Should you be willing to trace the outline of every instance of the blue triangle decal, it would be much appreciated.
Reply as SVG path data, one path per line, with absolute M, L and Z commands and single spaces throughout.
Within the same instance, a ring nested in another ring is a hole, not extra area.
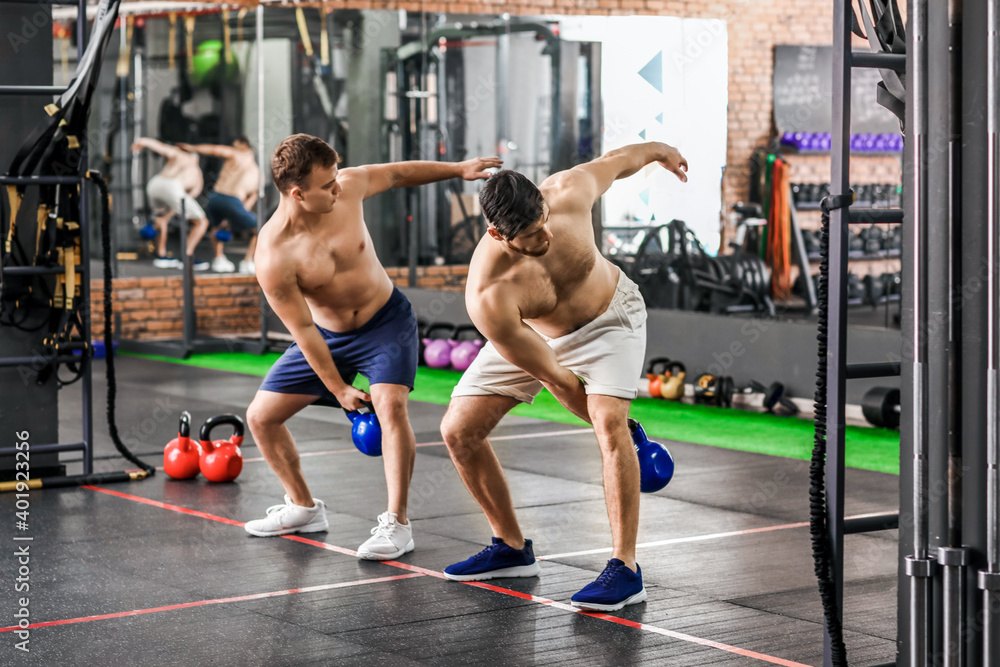
M 649 206 L 649 196 L 650 190 L 647 188 L 639 193 L 639 196 L 645 205 Z
M 655 117 L 656 122 L 657 122 L 662 125 L 663 123 L 663 114 L 662 112 Z
M 659 92 L 663 93 L 662 83 L 663 79 L 662 70 L 662 51 L 656 54 L 639 72 L 639 75 L 651 85 Z
M 645 140 L 646 138 L 646 130 L 644 129 L 638 133 L 639 137 Z

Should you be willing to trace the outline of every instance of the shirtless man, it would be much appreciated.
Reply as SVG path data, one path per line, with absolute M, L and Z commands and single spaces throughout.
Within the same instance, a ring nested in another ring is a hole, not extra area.
M 208 196 L 206 209 L 212 228 L 216 230 L 226 222 L 237 231 L 254 230 L 244 259 L 240 261 L 239 272 L 254 274 L 254 253 L 257 241 L 257 218 L 250 210 L 256 205 L 259 183 L 259 171 L 255 155 L 246 137 L 239 137 L 231 146 L 207 144 L 191 145 L 180 143 L 181 148 L 198 153 L 225 159 L 217 181 Z M 211 269 L 216 272 L 229 273 L 236 271 L 236 266 L 224 255 L 224 242 L 212 235 L 212 241 L 215 253 Z
M 687 162 L 675 148 L 661 143 L 645 143 L 618 148 L 588 163 L 551 175 L 538 188 L 521 174 L 506 169 L 490 177 L 479 196 L 488 227 L 471 260 L 466 290 L 466 306 L 473 322 L 489 341 L 455 387 L 441 430 L 459 475 L 486 515 L 493 533 L 492 544 L 474 557 L 445 568 L 445 577 L 460 581 L 535 576 L 540 572 L 530 542 L 522 535 L 501 466 L 485 435 L 519 402 L 530 402 L 545 386 L 565 407 L 594 426 L 602 457 L 605 496 L 612 534 L 612 558 L 599 578 L 571 598 L 574 606 L 609 612 L 647 599 L 635 558 L 640 486 L 639 467 L 627 420 L 644 358 L 646 310 L 636 285 L 601 255 L 595 243 L 591 219 L 592 207 L 612 183 L 656 162 L 686 182 Z
M 371 537 L 357 550 L 360 558 L 376 560 L 393 559 L 415 548 L 407 515 L 407 495 L 415 458 L 415 438 L 407 415 L 407 400 L 416 373 L 418 346 L 416 319 L 408 300 L 391 282 L 376 255 L 363 218 L 362 201 L 394 187 L 411 187 L 455 177 L 473 180 L 487 177 L 486 169 L 501 166 L 498 158 L 474 159 L 459 163 L 414 161 L 337 170 L 338 155 L 327 143 L 315 137 L 298 133 L 284 140 L 276 149 L 270 162 L 274 182 L 281 195 L 278 211 L 261 230 L 256 275 L 270 305 L 294 337 L 295 342 L 271 368 L 247 412 L 247 420 L 257 445 L 286 490 L 285 503 L 268 509 L 266 518 L 246 522 L 245 529 L 253 535 L 264 536 L 325 531 L 328 526 L 323 502 L 312 497 L 302 472 L 296 447 L 285 422 L 309 404 L 317 403 L 357 410 L 370 400 L 381 423 L 383 460 L 388 490 L 388 510 L 380 515 Z M 351 386 L 358 372 L 370 381 L 370 395 Z
M 151 138 L 137 138 L 132 145 L 132 153 L 139 153 L 143 148 L 148 149 L 164 157 L 167 161 L 160 172 L 147 183 L 146 192 L 156 216 L 154 223 L 158 233 L 156 255 L 153 264 L 159 268 L 178 268 L 183 266 L 182 260 L 168 258 L 166 251 L 167 232 L 170 218 L 181 214 L 182 202 L 185 216 L 193 225 L 187 237 L 186 254 L 192 257 L 193 270 L 206 270 L 210 264 L 193 258 L 194 251 L 208 227 L 208 220 L 204 211 L 194 198 L 200 194 L 203 187 L 203 178 L 197 155 Z

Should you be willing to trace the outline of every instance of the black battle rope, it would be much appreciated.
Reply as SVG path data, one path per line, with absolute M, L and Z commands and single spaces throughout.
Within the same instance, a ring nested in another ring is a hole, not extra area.
M 821 261 L 817 288 L 818 322 L 818 361 L 816 389 L 814 407 L 814 445 L 810 467 L 810 532 L 814 564 L 826 625 L 831 641 L 832 660 L 834 665 L 847 667 L 847 657 L 832 571 L 826 528 L 828 523 L 825 486 L 825 464 L 827 448 L 827 408 L 826 399 L 827 383 L 828 317 L 829 253 L 830 217 L 827 199 L 822 205 L 822 225 L 820 237 L 820 247 Z
M 110 434 L 115 446 L 124 458 L 143 469 L 150 478 L 155 474 L 155 468 L 135 456 L 121 441 L 115 421 L 115 406 L 117 389 L 115 376 L 112 317 L 113 313 L 110 232 L 111 218 L 109 189 L 100 172 L 89 170 L 86 175 L 100 189 L 101 201 L 101 237 L 103 256 L 103 283 L 104 325 L 103 338 L 105 349 L 107 388 L 107 420 Z

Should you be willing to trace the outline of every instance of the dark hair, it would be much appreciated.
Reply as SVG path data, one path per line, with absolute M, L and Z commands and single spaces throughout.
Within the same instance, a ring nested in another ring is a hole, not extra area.
M 511 170 L 501 170 L 488 179 L 478 197 L 485 217 L 505 240 L 512 240 L 526 228 L 541 218 L 543 211 L 543 197 L 535 184 L 522 174 Z
M 253 149 L 253 147 L 250 141 L 247 136 L 243 135 L 239 135 L 234 139 L 234 143 L 238 141 L 244 143 L 248 148 Z
M 306 134 L 296 134 L 285 139 L 276 148 L 271 159 L 271 168 L 273 181 L 279 192 L 286 193 L 294 186 L 304 187 L 313 167 L 317 165 L 323 168 L 328 168 L 340 162 L 340 157 L 334 149 L 322 139 Z

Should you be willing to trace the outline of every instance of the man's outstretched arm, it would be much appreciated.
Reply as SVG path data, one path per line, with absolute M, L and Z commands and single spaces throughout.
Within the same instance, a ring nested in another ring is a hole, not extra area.
M 660 142 L 648 142 L 640 144 L 634 144 L 615 149 L 589 162 L 560 173 L 556 177 L 572 179 L 574 186 L 581 188 L 592 203 L 605 193 L 614 181 L 631 176 L 647 165 L 656 162 L 673 173 L 683 182 L 687 181 L 687 161 L 676 148 Z
M 223 158 L 227 159 L 236 155 L 238 150 L 230 146 L 210 144 L 202 144 L 192 145 L 184 143 L 178 143 L 177 145 L 184 150 L 200 154 Z
M 134 140 L 132 146 L 132 151 L 137 152 L 144 148 L 148 149 L 166 158 L 170 159 L 180 153 L 180 149 L 176 147 L 148 137 L 141 137 Z
M 486 179 L 491 175 L 484 170 L 502 167 L 502 159 L 495 157 L 475 158 L 460 162 L 412 161 L 384 164 L 368 165 L 356 168 L 348 168 L 341 171 L 345 183 L 355 180 L 364 187 L 364 200 L 394 187 L 412 187 L 454 178 L 462 178 L 466 180 Z

